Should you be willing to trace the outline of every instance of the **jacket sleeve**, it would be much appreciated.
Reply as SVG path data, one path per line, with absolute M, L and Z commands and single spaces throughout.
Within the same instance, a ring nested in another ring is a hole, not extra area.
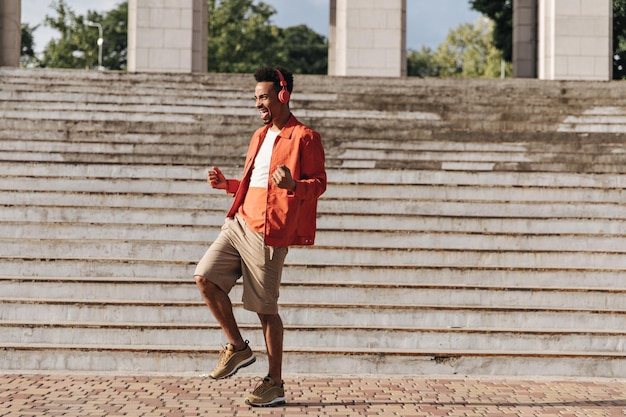
M 301 168 L 299 177 L 296 181 L 296 186 L 293 197 L 304 200 L 316 200 L 325 192 L 327 184 L 327 177 L 325 169 L 325 155 L 320 136 L 318 132 L 310 130 L 308 134 L 303 138 L 304 142 L 300 157 Z
M 228 179 L 226 180 L 227 184 L 226 192 L 230 194 L 234 195 L 238 189 L 240 184 L 240 180 L 234 179 Z

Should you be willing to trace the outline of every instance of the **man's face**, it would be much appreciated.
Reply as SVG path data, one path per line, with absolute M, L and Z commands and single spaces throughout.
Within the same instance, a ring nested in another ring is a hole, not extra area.
M 281 110 L 282 105 L 278 99 L 278 95 L 272 82 L 258 82 L 255 89 L 255 95 L 256 107 L 259 111 L 261 118 L 266 125 L 272 123 L 275 117 L 277 117 Z

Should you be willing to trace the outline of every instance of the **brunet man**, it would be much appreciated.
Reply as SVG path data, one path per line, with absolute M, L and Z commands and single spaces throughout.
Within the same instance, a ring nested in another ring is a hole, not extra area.
M 317 201 L 326 188 L 325 156 L 319 133 L 300 123 L 290 111 L 289 101 L 293 86 L 293 74 L 282 68 L 265 67 L 255 71 L 255 102 L 264 126 L 256 130 L 250 142 L 241 179 L 227 179 L 216 166 L 208 174 L 208 181 L 213 188 L 222 189 L 234 195 L 234 201 L 219 235 L 197 265 L 194 277 L 205 301 L 229 340 L 220 353 L 218 363 L 210 375 L 215 379 L 227 378 L 256 360 L 251 348 L 241 335 L 228 294 L 238 279 L 243 278 L 243 307 L 258 314 L 261 323 L 268 356 L 269 371 L 245 402 L 253 406 L 273 406 L 285 403 L 284 384 L 282 378 L 283 324 L 278 312 L 278 300 L 282 269 L 290 245 L 313 245 L 316 228 Z

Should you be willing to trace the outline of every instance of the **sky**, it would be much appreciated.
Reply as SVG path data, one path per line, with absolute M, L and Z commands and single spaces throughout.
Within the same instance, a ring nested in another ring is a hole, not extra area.
M 407 0 L 407 48 L 417 50 L 424 46 L 434 49 L 444 41 L 449 31 L 464 23 L 475 23 L 480 16 L 479 13 L 470 9 L 469 0 Z M 274 7 L 277 13 L 272 17 L 271 22 L 279 27 L 286 27 L 305 24 L 316 32 L 328 38 L 330 0 L 262 0 Z M 45 15 L 54 15 L 52 7 L 53 0 L 21 0 L 22 10 L 22 22 L 32 26 L 40 25 L 34 33 L 35 37 L 35 52 L 41 52 L 50 39 L 59 36 L 57 32 L 43 25 Z M 79 15 L 86 15 L 87 10 L 95 10 L 102 14 L 116 7 L 122 0 L 66 0 L 66 4 Z

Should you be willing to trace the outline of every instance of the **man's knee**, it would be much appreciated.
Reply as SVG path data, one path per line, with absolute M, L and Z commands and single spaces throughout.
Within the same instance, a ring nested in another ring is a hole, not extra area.
M 279 314 L 277 313 L 267 314 L 261 313 L 257 313 L 258 316 L 262 324 L 266 324 L 273 325 L 282 324 L 282 321 Z
M 208 291 L 210 292 L 214 291 L 217 287 L 216 285 L 204 276 L 198 275 L 194 275 L 194 279 L 196 283 L 200 290 L 204 292 Z

